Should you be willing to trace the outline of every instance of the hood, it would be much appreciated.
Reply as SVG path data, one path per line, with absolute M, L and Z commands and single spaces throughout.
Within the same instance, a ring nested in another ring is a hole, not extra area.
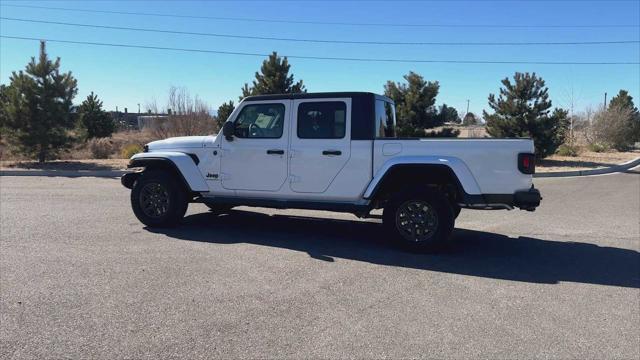
M 204 146 L 204 143 L 207 138 L 211 138 L 215 139 L 215 137 L 205 136 L 185 136 L 183 137 L 175 137 L 151 142 L 147 144 L 150 150 L 181 149 L 182 148 L 200 148 Z

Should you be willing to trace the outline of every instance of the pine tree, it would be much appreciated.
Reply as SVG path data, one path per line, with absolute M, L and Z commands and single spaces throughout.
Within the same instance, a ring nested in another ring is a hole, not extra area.
M 453 123 L 458 123 L 462 122 L 456 109 L 452 107 L 450 107 L 443 103 L 439 109 L 437 117 L 437 121 L 440 125 L 448 122 Z
M 8 103 L 9 95 L 9 87 L 3 84 L 0 84 L 0 131 L 4 127 L 7 122 L 7 117 L 6 108 Z M 2 132 L 0 132 L 0 139 L 2 136 Z
M 629 95 L 628 91 L 620 89 L 618 94 L 611 99 L 608 106 L 609 109 L 616 107 L 626 108 L 631 109 L 634 114 L 639 114 L 638 108 L 634 105 L 633 101 L 633 97 Z
M 40 54 L 37 63 L 34 56 L 26 67 L 25 71 L 13 72 L 10 78 L 10 85 L 7 92 L 7 100 L 4 106 L 4 129 L 7 133 L 9 141 L 16 146 L 19 151 L 29 156 L 35 156 L 40 163 L 55 156 L 59 151 L 69 146 L 72 139 L 69 133 L 74 125 L 71 114 L 72 101 L 77 91 L 77 82 L 70 73 L 60 73 L 60 57 L 54 63 L 47 57 L 44 40 L 40 45 Z
M 110 137 L 115 129 L 115 124 L 111 116 L 102 109 L 103 102 L 92 92 L 79 107 L 80 121 L 81 126 L 86 130 L 87 138 L 106 137 Z
M 255 77 L 252 87 L 245 83 L 242 89 L 242 97 L 246 97 L 252 95 L 277 94 L 304 93 L 306 90 L 302 80 L 295 82 L 293 74 L 289 74 L 290 66 L 286 57 L 282 58 L 277 55 L 277 52 L 273 52 L 267 59 L 263 61 L 260 71 L 255 73 Z
M 634 143 L 640 141 L 640 113 L 633 101 L 633 97 L 629 95 L 628 91 L 621 89 L 617 95 L 610 100 L 607 111 L 611 113 L 610 117 L 617 118 L 605 126 L 609 127 L 616 126 L 620 128 L 616 130 L 619 135 L 614 137 L 615 139 L 611 145 L 619 150 L 627 150 L 633 147 Z M 607 129 L 611 131 L 615 129 Z
M 471 126 L 478 125 L 480 122 L 475 114 L 471 112 L 468 112 L 464 117 L 462 123 L 463 126 Z
M 534 74 L 515 72 L 513 84 L 508 77 L 501 81 L 503 86 L 500 90 L 500 94 L 497 98 L 494 94 L 489 94 L 489 105 L 494 111 L 493 115 L 483 111 L 486 122 L 487 133 L 495 137 L 530 137 L 534 140 L 536 155 L 540 158 L 553 154 L 558 147 L 564 142 L 568 126 L 567 110 L 559 109 L 551 110 L 552 105 L 548 95 L 548 90 L 543 79 Z
M 227 120 L 235 108 L 234 103 L 233 101 L 229 101 L 228 103 L 224 103 L 218 108 L 217 113 L 216 120 L 219 128 L 221 129 L 223 125 Z
M 427 81 L 420 75 L 412 72 L 404 76 L 406 83 L 397 83 L 389 80 L 384 87 L 385 91 L 385 95 L 394 100 L 396 105 L 396 109 L 398 132 L 401 136 L 423 136 L 425 129 L 431 128 L 439 125 L 436 110 L 434 106 L 436 97 L 439 90 L 439 83 Z

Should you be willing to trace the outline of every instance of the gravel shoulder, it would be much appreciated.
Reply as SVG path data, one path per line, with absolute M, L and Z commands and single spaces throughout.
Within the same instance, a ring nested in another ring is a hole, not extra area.
M 588 152 L 584 152 L 576 157 L 553 155 L 542 160 L 536 167 L 536 173 L 557 172 L 599 169 L 622 164 L 640 157 L 640 150 L 625 152 L 608 152 L 604 153 Z
M 80 171 L 103 170 L 126 170 L 129 159 L 83 159 L 81 160 L 59 160 L 40 163 L 33 161 L 0 161 L 0 169 L 5 170 L 43 170 L 66 171 Z

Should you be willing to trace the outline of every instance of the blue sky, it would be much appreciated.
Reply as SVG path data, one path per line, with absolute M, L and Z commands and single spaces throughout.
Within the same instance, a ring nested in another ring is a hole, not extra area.
M 284 20 L 361 23 L 534 25 L 640 25 L 640 1 L 173 1 L 0 1 L 2 5 L 30 5 L 101 10 Z M 628 89 L 638 105 L 640 98 L 640 65 L 557 65 L 348 62 L 324 60 L 290 59 L 296 79 L 303 79 L 309 91 L 370 91 L 381 93 L 386 80 L 399 81 L 409 71 L 419 72 L 428 80 L 438 80 L 441 86 L 437 104 L 446 103 L 464 113 L 469 98 L 471 111 L 478 113 L 487 108 L 487 95 L 499 91 L 500 80 L 518 71 L 536 72 L 546 80 L 554 106 L 570 107 L 572 95 L 576 110 L 601 104 L 606 91 L 610 97 L 621 89 Z M 132 112 L 155 99 L 160 104 L 164 104 L 169 86 L 184 86 L 215 108 L 224 101 L 238 98 L 242 84 L 251 81 L 263 58 L 259 57 L 50 43 L 46 46 L 51 57 L 60 56 L 63 71 L 71 70 L 78 80 L 77 104 L 92 91 L 98 94 L 108 110 L 127 107 Z M 435 46 L 326 44 L 190 36 L 105 29 L 93 29 L 0 20 L 0 35 L 83 41 L 258 53 L 277 51 L 283 55 L 337 57 L 448 60 L 605 62 L 640 62 L 640 47 L 639 43 L 588 46 Z M 278 37 L 366 41 L 439 42 L 538 42 L 640 40 L 640 27 L 572 28 L 506 28 L 366 26 L 277 23 L 91 13 L 1 6 L 1 16 L 6 17 L 116 26 L 153 28 L 170 30 Z M 1 38 L 0 43 L 0 83 L 8 83 L 11 71 L 23 69 L 30 57 L 37 54 L 38 42 Z

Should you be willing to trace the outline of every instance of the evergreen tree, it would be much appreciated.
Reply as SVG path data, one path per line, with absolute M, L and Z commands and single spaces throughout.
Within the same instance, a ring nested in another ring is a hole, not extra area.
M 634 105 L 633 101 L 633 97 L 628 94 L 628 91 L 620 89 L 618 94 L 611 99 L 608 106 L 609 109 L 616 107 L 626 108 L 631 109 L 634 114 L 639 114 L 638 108 Z
M 3 84 L 0 84 L 0 131 L 4 127 L 7 122 L 7 116 L 6 109 L 8 102 L 9 96 L 8 91 L 9 93 L 9 87 Z M 2 132 L 0 132 L 0 139 L 2 136 Z
M 614 146 L 615 147 L 620 150 L 626 150 L 633 147 L 634 143 L 640 141 L 640 113 L 633 101 L 633 97 L 628 94 L 628 91 L 624 90 L 620 90 L 618 94 L 614 97 L 613 97 L 609 103 L 607 111 L 610 112 L 618 117 L 622 116 L 623 118 L 615 119 L 615 126 L 621 127 L 617 131 L 623 136 L 618 136 Z
M 568 126 L 567 110 L 559 109 L 551 110 L 552 105 L 548 95 L 548 90 L 543 79 L 534 74 L 515 72 L 513 84 L 508 77 L 503 79 L 498 98 L 493 94 L 489 94 L 489 106 L 494 110 L 494 114 L 489 114 L 485 111 L 483 112 L 486 123 L 487 132 L 493 137 L 531 137 L 534 141 L 537 157 L 542 158 L 554 153 L 558 146 L 564 142 Z
M 47 57 L 44 40 L 40 46 L 40 54 L 37 63 L 34 56 L 23 72 L 13 72 L 10 78 L 10 84 L 4 109 L 5 113 L 4 128 L 11 143 L 15 144 L 20 152 L 29 156 L 35 156 L 40 163 L 53 157 L 62 149 L 69 146 L 72 139 L 69 134 L 74 125 L 71 114 L 72 101 L 77 91 L 77 82 L 70 73 L 59 73 L 60 58 L 53 62 Z
M 115 124 L 111 116 L 102 109 L 102 101 L 98 99 L 97 95 L 92 92 L 83 102 L 79 107 L 80 123 L 82 127 L 86 130 L 87 138 L 106 137 L 110 137 L 115 129 Z
M 461 120 L 456 109 L 452 107 L 450 107 L 443 103 L 438 111 L 437 120 L 439 124 L 443 124 L 448 122 L 453 123 L 460 123 Z
M 478 125 L 480 122 L 475 114 L 471 112 L 468 112 L 464 117 L 461 125 L 468 126 Z
M 385 91 L 385 95 L 394 100 L 396 107 L 398 134 L 402 136 L 422 136 L 424 133 L 424 129 L 432 128 L 441 124 L 438 120 L 436 111 L 434 106 L 436 97 L 439 90 L 439 85 L 437 81 L 433 82 L 427 81 L 420 75 L 411 71 L 410 73 L 404 76 L 406 83 L 397 83 L 389 80 L 384 87 Z
M 223 125 L 227 120 L 235 108 L 234 103 L 233 101 L 229 101 L 228 103 L 224 103 L 218 108 L 217 113 L 216 120 L 219 128 L 222 128 Z
M 290 66 L 286 57 L 282 58 L 277 55 L 277 52 L 273 52 L 267 59 L 263 61 L 260 71 L 255 73 L 255 77 L 252 87 L 245 83 L 242 89 L 242 97 L 246 97 L 252 95 L 277 94 L 304 93 L 306 90 L 302 80 L 295 82 L 293 74 L 289 74 Z

